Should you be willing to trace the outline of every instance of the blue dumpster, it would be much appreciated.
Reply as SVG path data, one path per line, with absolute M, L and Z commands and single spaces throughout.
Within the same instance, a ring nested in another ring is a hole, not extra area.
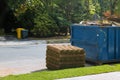
M 91 61 L 99 63 L 117 62 L 120 61 L 120 27 L 110 26 L 103 27 L 97 26 L 88 26 L 76 25 L 72 25 L 71 28 L 71 44 L 74 46 L 80 47 L 85 49 L 86 53 L 86 59 L 87 61 Z

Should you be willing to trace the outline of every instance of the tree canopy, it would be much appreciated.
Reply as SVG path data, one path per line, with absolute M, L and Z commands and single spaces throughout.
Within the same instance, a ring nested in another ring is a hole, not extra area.
M 65 33 L 65 35 L 69 32 L 69 28 L 72 23 L 78 23 L 83 20 L 91 20 L 93 15 L 96 14 L 99 16 L 103 16 L 104 14 L 104 12 L 110 12 L 110 15 L 119 15 L 120 13 L 120 4 L 119 6 L 120 0 L 0 0 L 1 6 L 0 4 L 1 12 L 0 11 L 1 15 L 2 18 L 2 13 L 5 9 L 7 14 L 10 17 L 6 17 L 6 23 L 7 22 L 12 24 L 8 24 L 16 26 L 11 28 L 12 30 L 12 28 L 16 29 L 18 27 L 22 27 L 28 29 L 31 34 L 31 35 L 42 36 L 46 36 L 59 35 Z M 8 18 L 10 18 L 11 15 L 11 19 L 9 20 Z M 6 24 L 6 28 L 8 28 L 8 25 L 7 26 Z M 10 22 L 14 22 L 12 23 Z M 7 20 L 8 19 L 8 22 Z M 12 19 L 14 20 L 11 20 Z

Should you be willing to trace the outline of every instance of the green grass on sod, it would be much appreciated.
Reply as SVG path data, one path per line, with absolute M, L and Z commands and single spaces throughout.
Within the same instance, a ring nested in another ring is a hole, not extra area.
M 120 71 L 120 64 L 115 64 L 117 65 L 104 65 L 100 66 L 86 67 L 79 68 L 67 69 L 62 70 L 48 71 L 35 72 L 33 73 L 20 75 L 14 76 L 10 75 L 12 76 L 8 76 L 6 77 L 0 78 L 0 80 L 53 80 L 63 78 L 73 77 L 82 76 L 94 74 L 105 73 L 109 72 Z

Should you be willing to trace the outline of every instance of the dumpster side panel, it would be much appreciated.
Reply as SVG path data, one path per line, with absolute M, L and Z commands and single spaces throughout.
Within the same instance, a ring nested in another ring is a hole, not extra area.
M 115 44 L 116 50 L 116 59 L 119 60 L 120 60 L 120 28 L 119 26 L 116 30 L 116 46 Z
M 98 56 L 99 52 L 99 48 L 98 44 L 97 31 L 99 28 L 95 27 L 97 28 L 89 27 L 83 27 L 85 26 L 81 27 L 83 26 L 77 27 L 79 26 L 73 26 L 72 29 L 72 34 L 71 43 L 72 45 L 80 47 L 85 49 L 86 53 L 86 58 L 89 59 L 98 60 L 99 54 Z
M 98 40 L 98 44 L 99 48 L 98 46 L 99 51 L 99 55 L 98 60 L 100 61 L 104 61 L 108 59 L 108 43 L 107 45 L 108 41 L 108 29 L 106 28 L 100 28 L 97 30 Z
M 115 60 L 116 58 L 116 53 L 115 55 L 116 48 L 115 50 L 116 46 L 115 48 L 116 42 L 116 38 L 115 40 L 116 36 L 116 32 L 115 34 L 116 30 L 115 32 L 116 28 L 112 27 L 105 27 L 103 28 L 98 31 L 99 35 L 99 40 L 98 38 L 99 44 L 100 53 L 99 56 L 100 56 L 99 59 L 99 60 L 106 61 L 111 60 Z
M 116 41 L 115 40 L 116 35 L 115 37 L 116 34 L 115 31 L 116 33 L 115 29 L 117 29 L 113 27 L 109 27 L 108 36 L 108 54 L 109 52 L 108 58 L 109 60 L 113 60 L 117 57 L 114 56 L 116 56 L 115 51 L 115 47 L 116 49 L 115 44 Z

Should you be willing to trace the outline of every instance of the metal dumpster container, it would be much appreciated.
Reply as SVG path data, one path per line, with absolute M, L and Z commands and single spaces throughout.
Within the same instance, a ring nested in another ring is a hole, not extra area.
M 80 47 L 85 49 L 86 53 L 86 60 L 89 61 L 96 62 L 100 64 L 101 63 L 116 62 L 120 61 L 120 27 L 114 26 L 115 27 L 111 26 L 102 27 L 98 26 L 88 26 L 76 25 L 72 25 L 71 28 L 71 44 L 74 46 Z

